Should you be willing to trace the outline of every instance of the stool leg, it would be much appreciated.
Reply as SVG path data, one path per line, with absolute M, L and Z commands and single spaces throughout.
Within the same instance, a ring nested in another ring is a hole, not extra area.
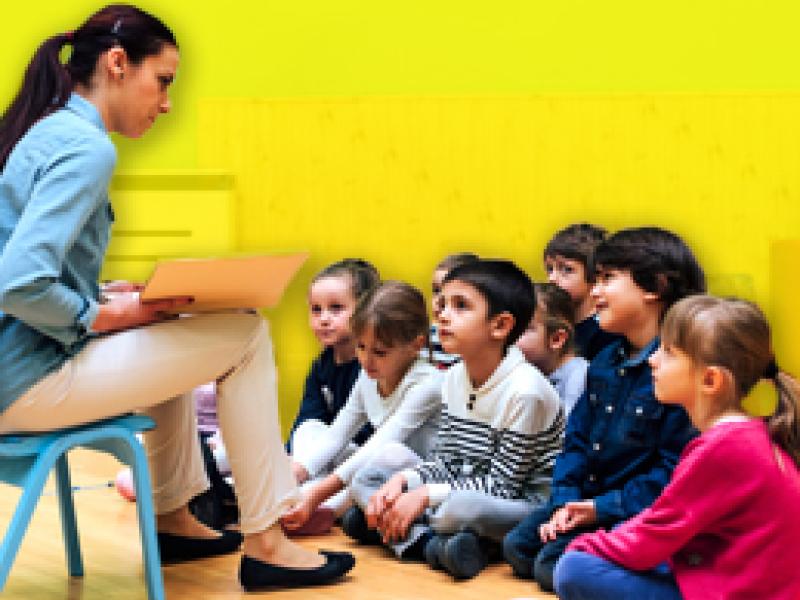
M 74 577 L 82 577 L 84 573 L 79 539 L 74 506 L 68 462 L 66 452 L 57 459 L 55 467 L 57 493 L 61 517 L 61 522 L 68 569 L 69 574 Z
M 39 457 L 33 462 L 23 487 L 23 491 L 9 525 L 0 548 L 0 590 L 3 589 L 34 510 L 38 502 L 49 472 L 49 465 Z
M 160 558 L 155 525 L 155 515 L 152 500 L 152 489 L 147 460 L 141 443 L 135 439 L 131 439 L 132 460 L 130 465 L 132 469 L 136 494 L 136 503 L 138 514 L 146 581 L 149 600 L 165 600 Z

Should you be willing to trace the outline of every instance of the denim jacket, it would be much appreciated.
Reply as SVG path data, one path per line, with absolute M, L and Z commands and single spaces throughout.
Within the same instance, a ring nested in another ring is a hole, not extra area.
M 612 525 L 636 515 L 653 502 L 668 482 L 684 447 L 697 434 L 683 407 L 662 405 L 655 399 L 651 371 L 647 359 L 658 347 L 660 340 L 656 337 L 634 357 L 626 358 L 626 342 L 621 340 L 609 345 L 591 362 L 587 377 L 587 387 L 569 416 L 563 451 L 557 458 L 554 471 L 551 504 L 554 509 L 571 501 L 594 499 L 599 525 Z

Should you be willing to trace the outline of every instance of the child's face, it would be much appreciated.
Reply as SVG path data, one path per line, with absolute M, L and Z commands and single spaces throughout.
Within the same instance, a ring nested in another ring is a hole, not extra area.
M 516 345 L 522 352 L 528 362 L 534 365 L 545 373 L 549 372 L 549 367 L 555 357 L 557 360 L 557 354 L 551 347 L 545 324 L 540 317 L 540 309 L 537 308 L 535 315 L 531 320 L 528 327 L 522 334 L 516 343 Z
M 351 283 L 348 276 L 334 276 L 320 279 L 314 282 L 311 286 L 309 294 L 309 324 L 321 344 L 328 347 L 350 342 L 349 320 L 354 310 L 356 302 L 351 289 Z
M 433 274 L 431 286 L 431 310 L 434 320 L 438 319 L 438 315 L 440 311 L 442 294 L 441 295 L 443 281 L 448 272 L 446 269 L 436 269 Z
M 422 338 L 409 343 L 389 346 L 378 340 L 372 327 L 366 327 L 364 331 L 356 340 L 356 354 L 361 367 L 369 377 L 380 382 L 385 381 L 396 383 L 401 379 L 411 362 L 415 360 L 422 345 Z
M 646 291 L 635 283 L 629 271 L 611 268 L 607 269 L 600 268 L 591 293 L 595 301 L 595 306 L 601 328 L 607 331 L 624 335 L 646 325 L 645 321 L 650 313 L 649 309 L 653 301 L 658 299 L 656 295 Z
M 572 299 L 575 305 L 581 304 L 587 297 L 590 293 L 592 285 L 587 280 L 585 266 L 579 261 L 574 259 L 566 258 L 560 255 L 546 256 L 544 260 L 545 268 L 549 282 L 553 283 L 567 292 Z
M 665 345 L 663 344 L 649 357 L 648 361 L 652 369 L 655 395 L 659 402 L 666 404 L 676 404 L 688 407 L 693 404 L 699 388 L 699 371 L 687 354 L 674 346 Z
M 441 310 L 438 317 L 440 340 L 445 352 L 463 355 L 472 355 L 479 352 L 495 339 L 493 319 L 488 319 L 488 303 L 484 297 L 476 288 L 469 284 L 458 280 L 451 280 L 444 284 L 442 292 Z

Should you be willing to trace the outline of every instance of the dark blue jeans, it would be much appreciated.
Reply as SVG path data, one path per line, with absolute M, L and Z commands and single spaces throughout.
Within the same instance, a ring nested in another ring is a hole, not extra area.
M 542 589 L 549 592 L 553 592 L 553 573 L 557 562 L 564 552 L 568 544 L 575 538 L 583 533 L 596 530 L 593 528 L 578 528 L 567 533 L 559 535 L 555 540 L 546 543 L 542 542 L 539 536 L 539 527 L 550 520 L 553 510 L 548 505 L 532 512 L 511 531 L 506 535 L 503 541 L 503 550 L 505 560 L 510 563 L 516 576 L 526 578 L 534 578 Z
M 652 571 L 642 572 L 632 571 L 593 555 L 575 551 L 571 551 L 564 554 L 556 566 L 554 578 L 555 590 L 560 600 L 619 600 L 625 598 L 634 598 L 638 600 L 681 600 L 682 596 L 672 574 L 664 563 Z

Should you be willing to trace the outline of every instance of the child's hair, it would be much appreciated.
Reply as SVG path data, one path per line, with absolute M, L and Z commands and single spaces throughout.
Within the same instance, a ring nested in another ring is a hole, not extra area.
M 312 284 L 322 279 L 336 277 L 349 277 L 351 284 L 351 292 L 356 301 L 358 301 L 373 289 L 379 285 L 380 281 L 380 276 L 378 270 L 368 261 L 361 259 L 347 258 L 336 262 L 326 267 L 314 276 L 312 280 Z
M 165 44 L 177 47 L 175 36 L 165 24 L 152 15 L 136 7 L 123 4 L 114 4 L 102 8 L 72 32 L 57 34 L 44 41 L 37 50 L 26 70 L 21 88 L 0 120 L 0 171 L 4 167 L 8 157 L 16 144 L 35 122 L 65 105 L 76 83 L 88 86 L 95 72 L 99 55 L 115 46 L 121 46 L 132 64 L 140 64 L 146 57 L 159 54 Z M 65 65 L 61 62 L 60 54 L 65 45 L 72 45 L 72 51 Z
M 437 264 L 434 271 L 444 270 L 448 272 L 457 267 L 477 261 L 480 258 L 474 253 L 465 252 L 463 253 L 459 253 L 448 255 Z
M 479 259 L 451 270 L 444 279 L 444 283 L 457 280 L 475 287 L 488 303 L 488 317 L 493 317 L 504 312 L 510 313 L 514 318 L 515 322 L 505 342 L 505 348 L 513 345 L 528 326 L 536 306 L 536 294 L 530 278 L 517 266 L 512 262 L 507 260 Z
M 585 278 L 589 282 L 593 282 L 595 275 L 595 252 L 600 243 L 606 239 L 607 231 L 602 227 L 587 223 L 578 223 L 570 225 L 556 233 L 547 244 L 543 253 L 544 258 L 559 256 L 566 258 L 580 261 L 584 267 Z
M 412 342 L 420 335 L 427 341 L 429 326 L 427 307 L 423 294 L 416 288 L 403 282 L 395 281 L 386 281 L 361 298 L 351 318 L 350 324 L 353 335 L 358 337 L 369 327 L 373 328 L 374 335 L 379 341 L 389 347 Z
M 628 270 L 637 286 L 648 292 L 657 293 L 664 306 L 664 312 L 678 300 L 689 295 L 704 293 L 706 289 L 705 276 L 693 253 L 682 239 L 674 233 L 655 227 L 642 227 L 621 230 L 612 235 L 598 246 L 595 255 L 595 263 L 597 267 Z
M 545 326 L 545 330 L 548 337 L 561 330 L 566 331 L 567 339 L 561 350 L 561 356 L 573 349 L 574 341 L 575 309 L 570 294 L 553 283 L 534 283 L 536 295 L 538 301 L 537 310 L 542 309 L 542 321 Z
M 705 295 L 697 295 L 678 301 L 668 312 L 662 325 L 661 344 L 674 346 L 687 354 L 693 362 L 708 366 L 722 367 L 730 379 L 731 391 L 726 408 L 739 404 L 761 378 L 771 379 L 779 394 L 775 412 L 766 419 L 771 438 L 800 465 L 800 385 L 797 380 L 777 367 L 771 345 L 770 327 L 763 312 L 753 303 L 737 299 L 726 299 Z

